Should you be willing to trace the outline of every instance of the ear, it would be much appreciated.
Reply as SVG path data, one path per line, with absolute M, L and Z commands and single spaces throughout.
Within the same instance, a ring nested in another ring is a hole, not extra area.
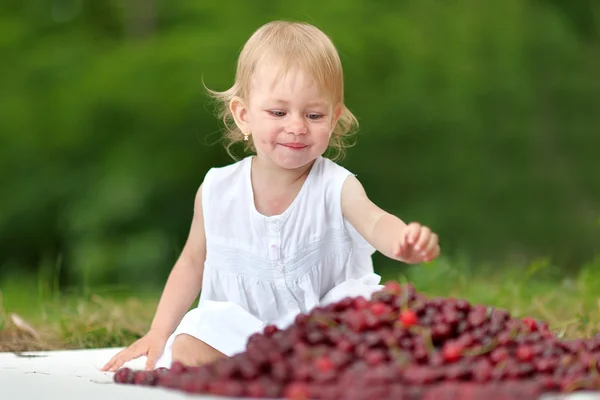
M 333 113 L 331 123 L 330 130 L 333 131 L 342 113 L 342 106 L 338 103 L 337 102 L 333 109 Z
M 244 132 L 248 132 L 248 112 L 245 103 L 240 97 L 236 96 L 230 101 L 229 107 L 236 124 L 240 131 Z

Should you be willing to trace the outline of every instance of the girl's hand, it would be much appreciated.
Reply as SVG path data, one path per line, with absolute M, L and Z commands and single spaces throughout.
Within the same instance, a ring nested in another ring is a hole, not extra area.
M 438 235 L 432 232 L 431 229 L 418 223 L 414 222 L 408 224 L 402 235 L 394 253 L 396 257 L 406 263 L 413 264 L 431 261 L 438 257 L 440 252 L 440 247 L 438 241 Z
M 102 371 L 114 372 L 121 367 L 124 363 L 142 356 L 147 356 L 147 359 L 145 368 L 148 370 L 153 370 L 156 363 L 162 354 L 163 350 L 168 338 L 168 335 L 164 335 L 150 330 L 146 335 L 139 339 L 128 347 L 122 350 L 111 359 L 102 369 Z

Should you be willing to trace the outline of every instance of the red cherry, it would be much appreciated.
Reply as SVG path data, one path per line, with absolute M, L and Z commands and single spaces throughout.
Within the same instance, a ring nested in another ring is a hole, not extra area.
M 522 320 L 522 321 L 531 333 L 537 330 L 537 324 L 535 320 L 531 317 L 524 317 Z
M 533 357 L 533 353 L 531 347 L 527 345 L 522 345 L 517 348 L 516 353 L 517 358 L 522 361 L 530 361 Z
M 284 398 L 287 400 L 305 400 L 309 398 L 309 393 L 307 385 L 303 383 L 299 382 L 293 382 L 287 386 L 284 390 Z
M 356 298 L 355 298 L 353 302 L 353 308 L 356 310 L 362 310 L 368 307 L 369 305 L 369 303 L 367 299 L 361 296 Z
M 384 286 L 386 291 L 394 295 L 399 295 L 401 292 L 401 286 L 398 282 L 394 281 L 388 281 L 390 282 L 386 282 Z
M 277 326 L 270 324 L 266 326 L 265 327 L 263 330 L 264 335 L 269 336 L 271 336 L 278 331 L 279 331 L 279 328 Z
M 385 314 L 388 309 L 388 308 L 385 304 L 381 302 L 376 302 L 378 303 L 375 303 L 370 307 L 371 311 L 374 315 L 379 316 Z
M 417 317 L 415 313 L 411 310 L 405 310 L 400 313 L 399 319 L 401 322 L 405 327 L 409 327 L 417 323 Z
M 461 357 L 462 349 L 462 348 L 458 343 L 454 342 L 446 342 L 444 346 L 443 345 L 442 353 L 444 360 L 448 362 L 453 362 L 457 360 Z
M 321 372 L 327 372 L 332 371 L 335 367 L 333 363 L 329 358 L 325 356 L 321 356 L 315 360 L 315 367 Z

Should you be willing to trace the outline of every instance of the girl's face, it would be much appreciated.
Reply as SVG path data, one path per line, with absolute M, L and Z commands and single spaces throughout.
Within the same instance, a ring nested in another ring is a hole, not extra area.
M 305 166 L 323 154 L 327 148 L 331 134 L 340 115 L 341 108 L 333 104 L 312 78 L 297 67 L 283 75 L 282 79 L 274 80 L 277 75 L 278 69 L 263 64 L 256 70 L 251 83 L 249 100 L 244 104 L 241 100 L 232 102 L 232 110 L 241 130 L 251 134 L 258 157 L 284 169 L 295 169 Z

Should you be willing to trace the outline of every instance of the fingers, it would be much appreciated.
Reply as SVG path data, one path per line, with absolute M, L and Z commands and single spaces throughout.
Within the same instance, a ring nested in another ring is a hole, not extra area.
M 418 223 L 414 222 L 407 225 L 406 231 L 404 239 L 400 244 L 396 254 L 398 257 L 402 257 L 413 263 L 425 261 L 430 261 L 438 257 L 440 250 L 437 234 L 433 233 L 429 227 L 421 225 Z
M 116 364 L 117 366 L 118 361 L 122 355 L 122 353 L 126 350 L 122 350 L 119 352 L 114 356 L 102 367 L 101 371 L 108 371 L 112 369 Z
M 118 369 L 128 360 L 127 353 L 125 353 L 121 352 L 110 361 L 103 369 L 104 370 L 110 372 L 114 372 Z
M 148 370 L 153 370 L 155 367 L 156 363 L 161 355 L 162 353 L 162 347 L 154 347 L 149 350 L 145 367 L 147 371 Z
M 424 261 L 430 261 L 436 258 L 439 254 L 440 250 L 438 240 L 438 235 L 432 232 L 429 236 L 428 240 L 425 244 L 421 250 L 420 254 L 423 258 Z
M 438 235 L 434 233 L 431 233 L 428 241 L 425 246 L 425 248 L 421 251 L 420 255 L 422 256 L 422 261 L 428 262 L 433 260 L 439 256 L 440 251 L 440 247 L 438 241 Z
M 405 238 L 405 242 L 410 246 L 414 246 L 418 239 L 420 235 L 421 231 L 421 225 L 417 223 L 413 222 L 413 223 L 408 224 L 406 231 Z
M 119 360 L 123 351 L 124 350 L 121 350 L 102 367 L 101 371 L 111 371 L 113 367 L 119 367 L 122 365 L 118 365 Z
M 120 368 L 124 363 L 131 360 L 139 357 L 145 353 L 140 350 L 139 346 L 132 346 L 117 353 L 102 369 L 102 371 L 106 371 L 113 372 Z
M 403 239 L 398 244 L 395 250 L 394 255 L 398 258 L 405 260 L 412 258 L 414 252 L 413 249 L 414 244 L 418 239 L 421 227 L 419 223 L 412 223 L 407 226 Z
M 436 245 L 431 251 L 427 253 L 425 257 L 425 261 L 431 261 L 438 257 L 440 253 L 440 246 L 438 245 Z
M 422 226 L 420 230 L 420 234 L 414 246 L 416 251 L 420 253 L 423 253 L 427 251 L 429 243 L 432 237 L 432 234 L 431 229 L 425 226 Z

